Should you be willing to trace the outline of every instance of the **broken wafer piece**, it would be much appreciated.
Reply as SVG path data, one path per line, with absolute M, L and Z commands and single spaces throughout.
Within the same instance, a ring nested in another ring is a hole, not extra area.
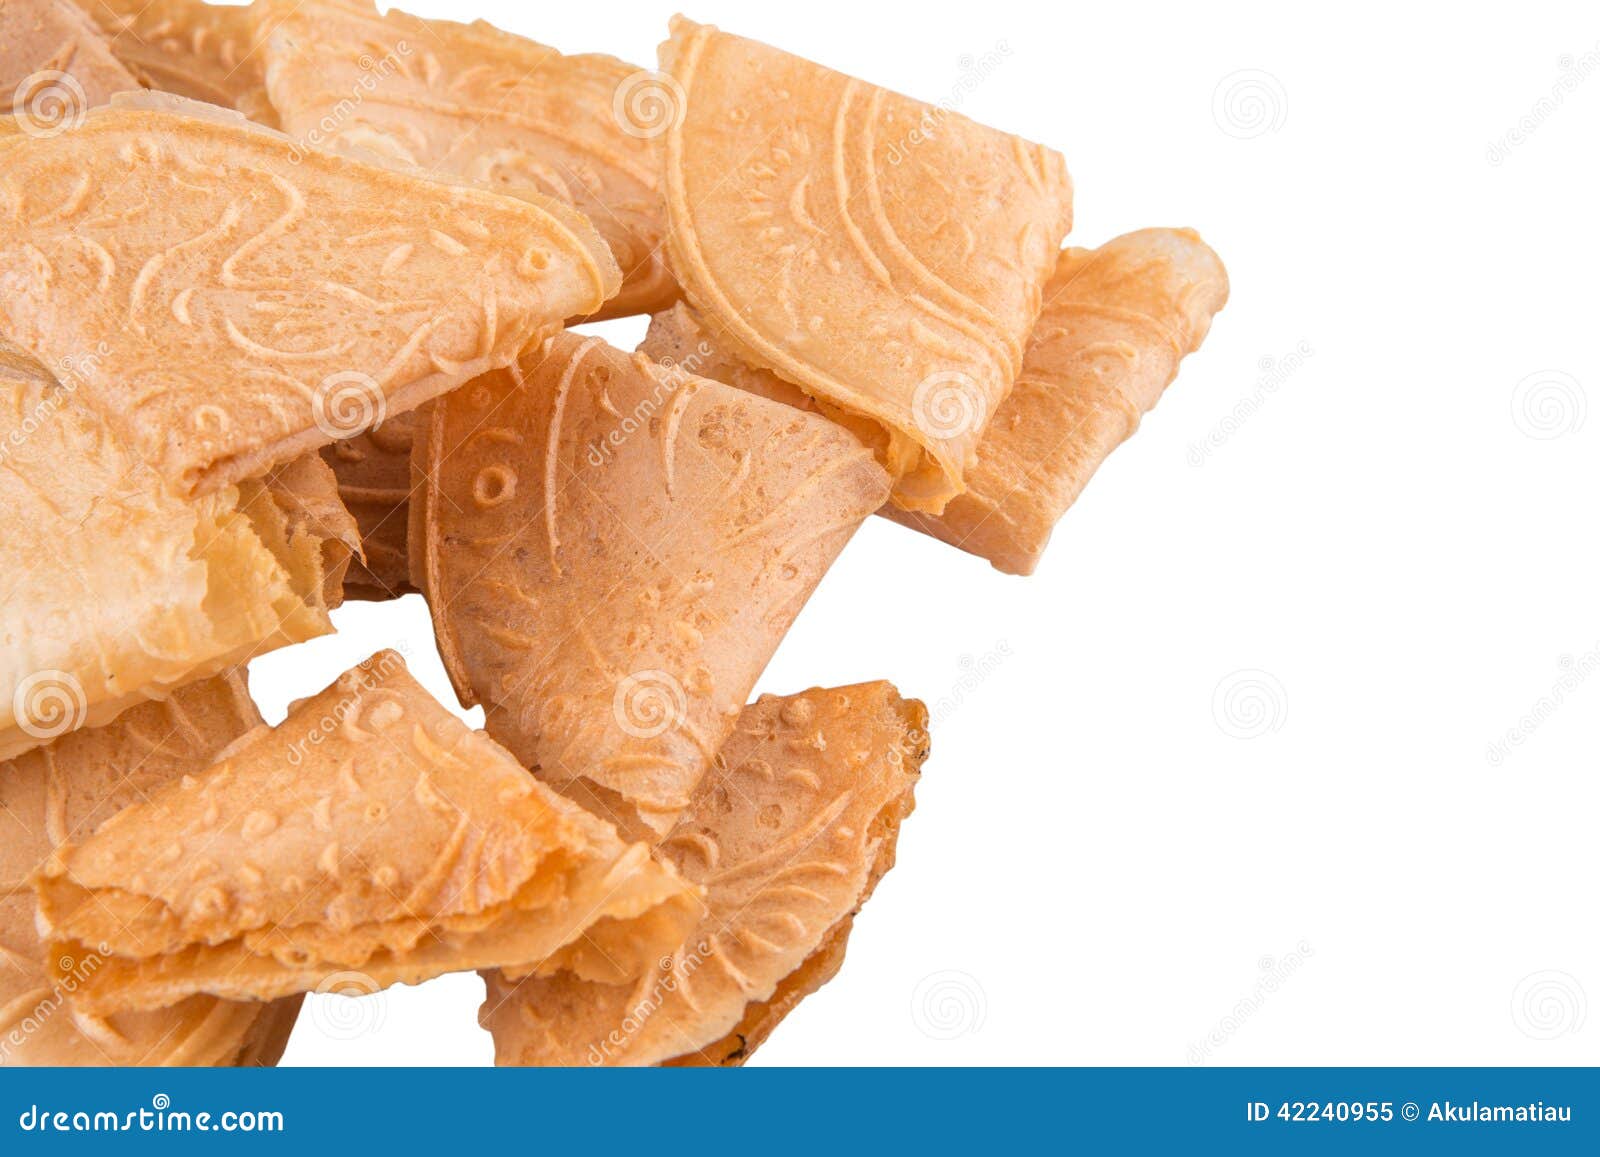
M 281 1054 L 301 1002 L 296 997 L 270 1004 L 227 1002 L 199 995 L 162 1009 L 100 1018 L 75 1007 L 72 998 L 76 989 L 105 962 L 98 950 L 47 964 L 46 949 L 35 928 L 36 897 L 25 881 L 59 844 L 85 837 L 122 808 L 139 802 L 165 784 L 208 767 L 216 753 L 261 722 L 240 676 L 224 676 L 185 686 L 165 700 L 132 708 L 106 727 L 76 732 L 0 766 L 0 1065 L 220 1065 L 273 1064 Z
M 706 888 L 706 915 L 682 948 L 630 986 L 595 984 L 568 976 L 524 979 L 490 973 L 481 1022 L 495 1037 L 496 1062 L 503 1065 L 741 1064 L 789 1010 L 838 971 L 853 917 L 893 862 L 899 825 L 913 808 L 913 789 L 928 751 L 927 714 L 921 703 L 902 699 L 891 685 L 880 682 L 782 697 L 765 696 L 745 710 L 736 729 L 678 825 L 658 848 L 658 856 Z
M 283 513 L 285 537 L 294 551 L 315 551 L 322 577 L 323 604 L 331 610 L 343 601 L 347 571 L 362 551 L 362 541 L 357 522 L 341 499 L 338 478 L 318 454 L 309 453 L 277 467 L 262 480 L 265 492 Z
M 395 415 L 362 434 L 324 448 L 321 454 L 337 477 L 339 497 L 358 522 L 363 559 L 354 561 L 345 577 L 345 595 L 349 598 L 380 601 L 411 592 L 408 549 L 408 504 L 411 492 L 410 460 L 415 427 L 422 414 L 412 411 Z
M 211 4 L 200 0 L 76 0 L 100 28 L 116 58 L 149 87 L 239 111 L 255 122 L 276 127 L 276 118 L 265 92 L 262 55 L 254 50 L 255 6 Z
M 53 957 L 80 959 L 87 945 L 103 945 L 105 960 L 74 994 L 78 1008 L 101 1014 L 166 1006 L 198 993 L 260 1001 L 310 991 L 338 971 L 360 971 L 375 987 L 417 982 L 451 971 L 503 966 L 539 974 L 569 969 L 586 978 L 623 983 L 678 946 L 699 915 L 698 889 L 652 861 L 647 846 L 622 842 L 612 828 L 538 782 L 500 746 L 451 715 L 412 679 L 398 653 L 380 652 L 317 695 L 293 705 L 283 725 L 256 730 L 229 748 L 216 764 L 121 812 L 86 839 L 61 847 L 33 878 Z
M 581 216 L 556 200 L 507 198 L 474 186 L 299 149 L 285 137 L 209 105 L 189 104 L 186 111 L 120 106 L 92 110 L 76 130 L 46 139 L 0 134 L 0 330 L 46 363 L 104 350 L 83 372 L 78 394 L 182 494 L 204 494 L 365 429 L 512 359 L 525 344 L 559 327 L 563 318 L 595 309 L 616 289 L 618 273 L 605 244 Z
M 887 497 L 887 476 L 864 445 L 841 426 L 708 380 L 665 370 L 646 359 L 567 332 L 527 355 L 513 370 L 491 374 L 435 403 L 414 455 L 418 490 L 411 504 L 413 581 L 429 598 L 441 653 L 463 704 L 484 703 L 487 730 L 550 783 L 615 820 L 629 836 L 662 835 L 670 828 L 736 720 L 762 670 L 802 606 L 855 529 Z
M 1227 274 L 1219 258 L 1194 231 L 1154 228 L 1123 235 L 1094 250 L 1064 249 L 1046 291 L 1043 311 L 1031 334 L 1019 379 L 986 428 L 964 494 L 952 499 L 942 515 L 917 514 L 886 506 L 880 513 L 988 560 L 1003 573 L 1032 574 L 1056 524 L 1110 453 L 1132 434 L 1175 377 L 1182 358 L 1198 349 L 1228 294 Z M 807 410 L 816 404 L 776 374 L 746 365 L 715 338 L 689 308 L 681 303 L 654 317 L 641 350 L 656 359 Z
M 665 181 L 671 265 L 688 299 L 734 354 L 799 386 L 834 415 L 878 431 L 881 456 L 895 481 L 893 501 L 903 508 L 937 513 L 964 486 L 963 477 L 985 423 L 1012 386 L 1058 250 L 1071 222 L 1071 185 L 1060 155 L 957 114 L 885 91 L 764 45 L 677 17 L 660 62 L 676 81 L 680 102 L 666 135 Z
M 269 94 L 288 133 L 317 147 L 368 150 L 507 190 L 529 189 L 560 199 L 590 218 L 623 270 L 622 289 L 595 316 L 615 317 L 661 309 L 678 295 L 666 266 L 663 244 L 665 211 L 658 185 L 659 124 L 650 121 L 652 74 L 609 56 L 565 54 L 479 21 L 470 25 L 419 18 L 394 10 L 380 16 L 373 5 L 335 0 L 287 0 L 262 6 L 276 25 L 264 42 Z
M 332 631 L 324 599 L 323 541 L 312 526 L 291 525 L 291 517 L 260 482 L 250 481 L 185 502 L 165 488 L 155 473 L 138 461 L 82 399 L 82 377 L 94 356 L 60 365 L 63 382 L 21 352 L 0 342 L 0 509 L 6 510 L 6 532 L 0 539 L 0 759 L 7 759 L 82 726 L 103 726 L 133 704 L 164 696 L 177 686 L 224 671 L 258 653 Z
M 20 128 L 29 135 L 49 136 L 75 128 L 89 108 L 104 104 L 117 92 L 139 89 L 139 80 L 119 62 L 93 22 L 69 0 L 3 0 L 0 4 L 0 113 L 13 113 Z

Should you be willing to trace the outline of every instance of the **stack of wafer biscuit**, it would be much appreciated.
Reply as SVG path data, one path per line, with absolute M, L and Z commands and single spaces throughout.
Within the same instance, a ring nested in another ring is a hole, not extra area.
M 655 69 L 559 51 L 489 26 L 422 19 L 348 0 L 259 0 L 245 8 L 182 0 L 0 0 L 0 464 L 0 607 L 0 1064 L 274 1064 L 306 994 L 354 974 L 365 991 L 477 969 L 489 993 L 480 1018 L 501 1064 L 738 1064 L 841 965 L 852 921 L 889 867 L 928 750 L 927 711 L 885 682 L 749 699 L 799 610 L 860 525 L 876 512 L 1020 575 L 1035 570 L 1056 522 L 1198 347 L 1228 293 L 1223 266 L 1192 230 L 1142 229 L 1094 249 L 1066 248 L 1073 187 L 1058 153 L 755 41 L 675 18 Z M 461 706 L 484 705 L 485 730 L 470 730 L 384 650 L 264 725 L 242 679 L 250 658 L 330 632 L 343 599 L 388 600 L 419 591 Z M 640 349 L 619 351 L 581 326 L 650 314 Z

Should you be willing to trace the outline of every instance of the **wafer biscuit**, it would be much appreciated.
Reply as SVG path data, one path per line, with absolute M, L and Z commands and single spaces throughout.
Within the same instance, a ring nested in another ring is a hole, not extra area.
M 297 997 L 272 1004 L 225 1002 L 197 995 L 166 1009 L 107 1017 L 92 1016 L 72 1004 L 73 991 L 105 962 L 95 947 L 80 958 L 46 964 L 45 948 L 35 929 L 36 900 L 24 880 L 59 844 L 89 836 L 103 821 L 169 782 L 204 769 L 218 751 L 261 722 L 240 677 L 227 676 L 190 684 L 163 701 L 132 708 L 107 727 L 76 732 L 0 766 L 0 959 L 0 1065 L 210 1065 L 275 1063 L 301 1003 Z
M 345 596 L 365 600 L 386 600 L 416 589 L 410 585 L 408 546 L 408 504 L 411 492 L 410 461 L 414 432 L 421 413 L 413 411 L 390 417 L 380 425 L 356 437 L 325 447 L 321 454 L 336 475 L 340 499 L 357 520 L 364 559 L 353 562 L 345 578 Z
M 881 682 L 783 697 L 767 696 L 750 706 L 679 824 L 660 846 L 659 856 L 706 889 L 706 915 L 683 947 L 631 986 L 601 985 L 567 976 L 523 979 L 491 973 L 481 1020 L 494 1036 L 498 1064 L 741 1064 L 789 1010 L 837 972 L 853 917 L 893 862 L 898 827 L 914 806 L 912 792 L 927 753 L 926 710 Z
M 368 150 L 507 190 L 532 189 L 572 205 L 588 217 L 609 246 L 623 273 L 622 288 L 595 316 L 612 317 L 661 309 L 678 295 L 663 252 L 664 208 L 658 188 L 657 134 L 631 101 L 649 74 L 610 56 L 568 55 L 479 21 L 470 25 L 418 18 L 393 10 L 380 17 L 372 5 L 353 0 L 283 0 L 265 6 L 276 26 L 264 43 L 269 93 L 288 132 L 323 147 Z
M 26 131 L 38 135 L 51 135 L 75 127 L 90 107 L 105 104 L 114 93 L 140 88 L 137 78 L 119 62 L 92 21 L 68 0 L 0 0 L 0 114 L 11 112 Z
M 426 439 L 416 450 L 418 495 L 412 504 L 413 581 L 429 596 L 442 655 L 463 703 L 486 705 L 486 729 L 550 783 L 611 815 L 629 835 L 668 830 L 732 726 L 762 670 L 804 602 L 856 528 L 887 497 L 887 477 L 861 442 L 831 422 L 618 352 L 599 339 L 562 334 L 509 370 L 488 376 L 432 405 Z
M 289 139 L 210 106 L 188 103 L 181 114 L 168 108 L 115 107 L 92 110 L 76 130 L 52 137 L 0 136 L 0 330 L 47 363 L 101 350 L 84 372 L 79 395 L 103 414 L 127 444 L 184 494 L 209 492 L 364 429 L 511 359 L 523 345 L 559 326 L 562 318 L 597 308 L 616 288 L 618 272 L 603 242 L 583 218 L 558 201 L 509 198 L 468 185 L 317 153 L 299 154 Z
M 687 297 L 738 357 L 795 383 L 831 411 L 878 426 L 897 506 L 936 513 L 958 492 L 984 424 L 1011 387 L 1051 269 L 1071 219 L 1071 187 L 1062 158 L 1048 149 L 977 124 L 947 109 L 920 104 L 772 48 L 676 17 L 659 57 L 680 90 L 682 106 L 666 135 L 665 183 L 671 264 Z
M 321 693 L 294 705 L 280 727 L 258 729 L 229 748 L 210 769 L 152 793 L 148 801 L 121 811 L 89 838 L 60 848 L 33 878 L 53 957 L 81 958 L 85 945 L 104 945 L 105 962 L 77 989 L 76 1004 L 92 1014 L 162 1007 L 198 993 L 261 1001 L 311 990 L 337 971 L 359 971 L 377 988 L 477 967 L 513 967 L 540 974 L 569 969 L 586 978 L 625 982 L 679 944 L 699 914 L 698 890 L 652 861 L 644 844 L 623 844 L 612 828 L 538 783 L 499 746 L 450 715 L 411 678 L 399 654 L 382 651 Z

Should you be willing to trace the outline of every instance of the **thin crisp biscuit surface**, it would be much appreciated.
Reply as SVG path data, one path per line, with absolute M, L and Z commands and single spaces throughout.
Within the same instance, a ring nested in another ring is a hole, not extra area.
M 525 343 L 558 327 L 564 317 L 598 308 L 618 284 L 615 263 L 588 223 L 558 202 L 515 199 L 419 174 L 302 151 L 285 137 L 203 104 L 183 110 L 123 107 L 92 110 L 77 129 L 46 139 L 0 136 L 0 330 L 44 361 L 82 360 L 81 398 L 104 415 L 128 445 L 182 493 L 205 493 L 361 431 L 512 358 Z
M 886 497 L 888 480 L 867 449 L 844 428 L 705 379 L 668 371 L 595 340 L 565 333 L 506 372 L 490 375 L 434 404 L 426 443 L 418 447 L 412 539 L 417 581 L 429 596 L 442 651 L 462 699 L 487 705 L 486 729 L 561 790 L 597 788 L 612 794 L 616 820 L 630 835 L 663 834 L 682 810 L 798 610 L 854 531 Z
M 1052 151 L 840 74 L 773 48 L 678 18 L 660 59 L 685 93 L 683 112 L 665 137 L 669 245 L 673 268 L 689 300 L 743 359 L 793 382 L 832 410 L 877 424 L 887 440 L 882 453 L 895 482 L 894 501 L 905 508 L 937 512 L 962 489 L 965 470 L 985 423 L 1011 387 L 1059 245 L 1070 225 L 1071 186 L 1062 159 Z
M 23 882 L 61 843 L 86 837 L 122 807 L 137 803 L 169 781 L 205 768 L 215 753 L 260 722 L 241 678 L 221 677 L 184 687 L 163 702 L 133 708 L 107 727 L 78 732 L 0 766 L 0 1065 L 202 1065 L 274 1063 L 298 1009 L 298 999 L 267 1005 L 194 997 L 166 1009 L 101 1018 L 74 1007 L 72 993 L 105 962 L 97 950 L 47 968 L 46 948 L 37 935 L 35 897 Z
M 497 1064 L 738 1064 L 798 1002 L 837 971 L 852 916 L 892 864 L 899 825 L 912 808 L 912 791 L 927 753 L 926 711 L 883 682 L 762 699 L 743 711 L 737 730 L 659 854 L 707 889 L 705 917 L 683 947 L 632 986 L 607 986 L 564 977 L 518 979 L 492 974 L 481 1019 L 495 1036 Z
M 395 652 L 381 652 L 318 695 L 294 705 L 282 726 L 255 730 L 210 767 L 119 813 L 87 839 L 60 848 L 33 880 L 54 953 L 66 959 L 98 944 L 108 959 L 77 990 L 78 1006 L 96 1014 L 161 1007 L 197 993 L 258 1001 L 312 990 L 337 971 L 359 971 L 376 987 L 477 967 L 519 967 L 535 973 L 568 968 L 590 979 L 626 980 L 680 941 L 699 909 L 695 889 L 652 861 L 643 845 L 626 846 L 610 827 L 543 787 L 490 739 L 465 727 L 416 684 Z
M 561 200 L 586 215 L 604 238 L 624 274 L 620 292 L 597 312 L 602 318 L 662 309 L 678 295 L 664 258 L 665 209 L 658 188 L 658 135 L 629 96 L 648 79 L 641 69 L 606 55 L 568 55 L 479 21 L 471 25 L 413 17 L 395 10 L 380 16 L 369 6 L 323 0 L 288 0 L 268 7 L 275 28 L 262 45 L 269 91 L 287 131 L 324 147 L 368 150 L 507 190 L 530 189 Z M 348 112 L 352 91 L 362 95 L 358 110 Z

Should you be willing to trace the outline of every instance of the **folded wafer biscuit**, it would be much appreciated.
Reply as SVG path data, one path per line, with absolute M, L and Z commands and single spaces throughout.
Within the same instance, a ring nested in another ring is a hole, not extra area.
M 276 127 L 275 115 L 266 96 L 261 53 L 254 51 L 254 25 L 259 6 L 211 4 L 200 0 L 76 0 L 100 28 L 116 58 L 149 87 L 240 111 L 255 122 Z
M 362 552 L 363 544 L 357 521 L 342 501 L 337 476 L 320 456 L 312 452 L 276 468 L 263 479 L 264 492 L 283 511 L 285 535 L 293 549 L 316 551 L 322 578 L 322 601 L 331 610 L 343 601 L 347 571 Z
M 854 915 L 893 862 L 899 825 L 913 808 L 913 789 L 927 753 L 926 710 L 881 682 L 781 697 L 765 696 L 742 713 L 739 725 L 676 828 L 660 845 L 659 856 L 706 889 L 706 913 L 683 947 L 632 985 L 602 985 L 567 976 L 522 979 L 491 973 L 481 1020 L 495 1037 L 497 1063 L 517 1065 L 648 1064 L 728 1065 L 742 1063 L 793 1007 L 837 972 Z
M 404 411 L 487 370 L 507 364 L 525 344 L 611 297 L 619 276 L 605 244 L 582 217 L 556 200 L 508 198 L 473 186 L 299 149 L 285 137 L 220 110 L 167 96 L 163 106 L 92 109 L 75 130 L 44 139 L 16 134 L 0 136 L 0 330 L 47 363 L 99 350 L 77 390 L 140 456 L 182 493 L 203 494 L 370 427 L 379 417 Z
M 664 371 L 643 356 L 622 354 L 596 339 L 563 333 L 507 371 L 490 375 L 434 403 L 415 456 L 418 491 L 411 505 L 413 581 L 429 598 L 441 651 L 462 702 L 486 705 L 486 729 L 549 782 L 614 818 L 627 834 L 660 835 L 669 829 L 732 727 L 766 663 L 816 584 L 860 523 L 887 498 L 887 478 L 867 448 L 844 428 L 709 380 Z
M 384 600 L 412 591 L 409 574 L 408 535 L 411 451 L 416 424 L 421 415 L 412 411 L 387 418 L 383 423 L 354 438 L 341 441 L 323 449 L 322 456 L 336 475 L 339 497 L 357 521 L 364 559 L 354 561 L 345 577 L 345 596 L 365 600 Z
M 883 514 L 988 560 L 1007 573 L 1032 573 L 1056 524 L 1110 453 L 1137 429 L 1142 414 L 1152 408 L 1176 375 L 1181 359 L 1199 347 L 1228 294 L 1227 274 L 1216 254 L 1191 230 L 1147 229 L 1121 236 L 1095 250 L 1072 248 L 1063 251 L 1045 292 L 1044 309 L 1030 337 L 1020 377 L 986 428 L 963 494 L 951 500 L 941 516 L 884 508 Z M 695 367 L 696 372 L 805 409 L 814 406 L 800 390 L 773 374 L 744 364 L 713 336 L 687 307 L 680 305 L 655 317 L 641 350 L 656 359 Z
M 607 242 L 623 273 L 621 290 L 594 314 L 608 318 L 661 309 L 678 295 L 663 253 L 664 208 L 658 188 L 657 132 L 632 99 L 650 75 L 612 56 L 566 55 L 480 21 L 470 25 L 413 17 L 393 9 L 384 15 L 359 0 L 281 0 L 263 5 L 275 28 L 264 40 L 268 90 L 287 132 L 323 147 L 371 151 L 508 190 L 529 189 L 560 199 L 586 215 Z
M 151 793 L 148 800 L 120 812 L 91 836 L 60 848 L 33 878 L 52 957 L 79 959 L 89 945 L 103 945 L 104 962 L 77 988 L 75 1003 L 90 1014 L 158 1008 L 201 993 L 233 999 L 267 1000 L 312 990 L 335 972 L 359 971 L 377 986 L 417 982 L 451 971 L 500 966 L 541 974 L 567 969 L 586 978 L 624 983 L 679 945 L 699 914 L 698 889 L 652 861 L 645 845 L 623 843 L 612 828 L 540 784 L 501 747 L 453 717 L 412 679 L 398 653 L 381 652 L 319 694 L 294 705 L 281 726 L 257 729 L 228 749 L 213 767 Z
M 88 836 L 106 819 L 177 778 L 203 770 L 218 751 L 261 722 L 239 676 L 226 676 L 188 685 L 161 702 L 134 707 L 106 727 L 79 731 L 0 766 L 0 1061 L 0 1065 L 194 1065 L 273 1064 L 282 1052 L 300 1004 L 298 997 L 268 1004 L 223 1001 L 196 995 L 164 1009 L 100 1017 L 74 1006 L 73 992 L 105 962 L 93 945 L 83 956 L 46 962 L 46 948 L 36 932 L 36 898 L 25 880 L 58 845 Z
M 81 726 L 101 726 L 129 707 L 243 662 L 256 653 L 328 633 L 324 540 L 315 526 L 299 521 L 257 481 L 219 490 L 189 502 L 172 495 L 82 400 L 81 362 L 63 364 L 64 383 L 20 352 L 0 341 L 0 506 L 7 519 L 0 545 L 0 757 L 9 758 Z
M 950 112 L 895 95 L 781 51 L 678 18 L 659 58 L 678 86 L 681 104 L 666 134 L 665 181 L 671 266 L 685 294 L 713 331 L 745 362 L 777 372 L 838 416 L 876 430 L 899 507 L 935 513 L 964 488 L 964 476 L 985 422 L 1003 400 L 1020 370 L 1024 343 L 1039 312 L 1042 290 L 1071 221 L 1071 185 L 1059 154 Z
M 114 93 L 139 89 L 139 81 L 117 58 L 92 21 L 69 0 L 3 0 L 0 4 L 0 114 L 9 112 L 18 117 L 25 130 L 40 135 L 51 135 L 73 127 L 90 107 L 106 103 Z

